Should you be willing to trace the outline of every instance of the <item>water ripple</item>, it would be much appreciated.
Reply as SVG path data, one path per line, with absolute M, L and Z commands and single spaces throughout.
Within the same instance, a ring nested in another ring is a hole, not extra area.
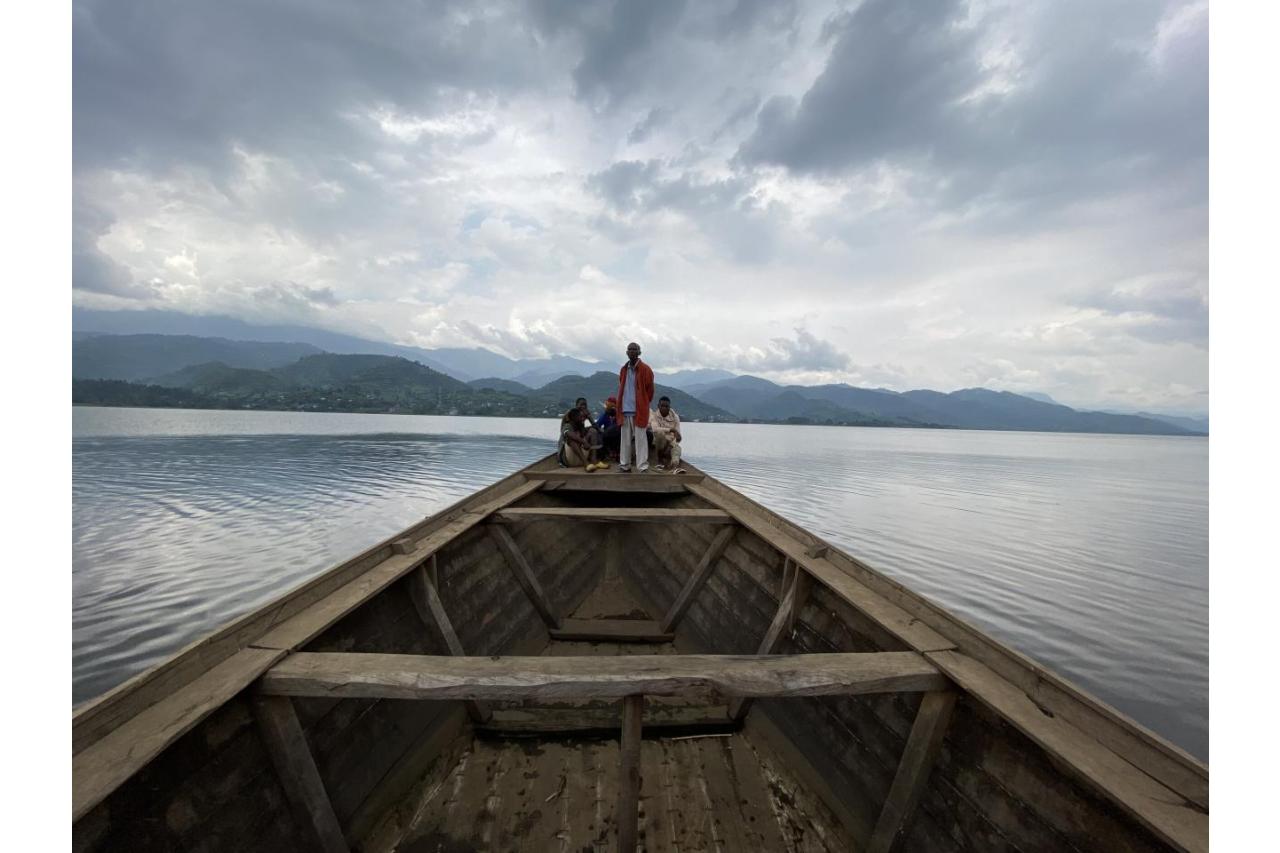
M 742 492 L 833 542 L 1067 677 L 1200 757 L 1208 757 L 1208 445 L 1203 439 L 689 424 L 685 438 L 689 459 Z M 73 698 L 77 703 L 100 693 L 230 619 L 554 449 L 554 421 L 394 416 L 75 409 L 73 455 Z

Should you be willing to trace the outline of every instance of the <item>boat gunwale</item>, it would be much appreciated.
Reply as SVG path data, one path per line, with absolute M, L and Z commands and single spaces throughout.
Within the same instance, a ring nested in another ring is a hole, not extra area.
M 1076 715 L 1063 714 L 1063 720 L 1163 786 L 1204 809 L 1207 823 L 1208 795 L 1208 765 L 1071 682 L 866 563 L 693 466 L 686 466 L 699 480 L 688 491 L 706 503 L 725 509 L 738 524 L 751 531 L 741 516 L 755 513 L 770 527 L 810 548 L 826 547 L 819 558 L 954 643 L 956 651 L 991 669 L 995 674 L 1034 700 L 1034 694 L 1008 673 L 1011 668 L 1058 691 L 1057 704 L 1075 705 L 1089 717 L 1107 722 L 1112 737 L 1100 738 Z M 197 639 L 164 660 L 73 711 L 73 746 L 81 728 L 90 728 L 102 717 L 133 699 L 140 705 L 114 721 L 107 719 L 95 736 L 73 752 L 77 754 L 164 697 L 148 697 L 145 692 L 158 680 L 189 665 L 192 670 L 179 685 L 163 685 L 163 696 L 180 690 L 287 620 L 325 601 L 396 554 L 392 543 L 406 538 L 419 539 L 461 518 L 476 505 L 542 481 L 526 474 L 556 469 L 554 455 L 548 455 L 465 497 L 312 578 L 302 582 L 254 610 Z M 1135 752 L 1153 753 L 1204 781 L 1203 803 L 1199 797 Z M 225 643 L 267 615 L 297 603 L 289 615 L 271 620 L 237 642 Z M 843 601 L 846 597 L 806 569 L 812 579 Z M 1106 798 L 1131 810 L 1122 797 L 1103 791 Z M 992 713 L 1010 725 L 1017 725 L 997 708 Z M 957 688 L 982 702 L 981 694 L 962 686 Z M 659 475 L 633 476 L 636 486 Z M 752 530 L 772 548 L 781 551 L 779 544 Z M 203 668 L 197 669 L 201 656 L 215 649 Z M 366 603 L 384 590 L 381 586 L 361 602 Z M 1056 752 L 1040 745 L 1051 756 Z
M 289 618 L 332 596 L 394 554 L 393 543 L 406 538 L 419 538 L 461 517 L 475 504 L 526 485 L 525 470 L 540 463 L 542 459 L 468 495 L 313 577 L 303 580 L 256 608 L 191 641 L 165 658 L 104 693 L 72 709 L 73 755 L 78 754 L 163 697 L 159 696 L 92 736 L 81 730 L 91 726 L 97 719 L 133 697 L 141 695 L 151 683 L 193 662 L 204 652 L 252 626 L 254 622 L 293 603 L 300 605 L 296 611 L 268 622 L 251 636 L 218 650 L 226 653 L 213 656 L 202 669 L 192 671 L 181 683 L 165 687 L 164 695 L 180 690 L 220 663 L 256 641 Z M 334 587 L 310 600 L 304 600 L 308 594 L 322 588 L 330 583 Z M 89 738 L 76 749 L 75 743 L 81 736 Z M 365 562 L 369 564 L 361 569 L 355 568 Z

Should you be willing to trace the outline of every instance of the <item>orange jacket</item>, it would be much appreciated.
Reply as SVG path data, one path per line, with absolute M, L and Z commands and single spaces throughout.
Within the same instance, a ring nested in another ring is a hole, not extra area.
M 647 428 L 649 420 L 650 409 L 654 394 L 654 374 L 650 367 L 637 358 L 635 370 L 635 382 L 636 402 L 635 423 L 638 428 Z M 619 388 L 617 396 L 617 409 L 619 421 L 623 418 L 623 403 L 627 368 L 628 364 L 624 363 L 619 374 Z

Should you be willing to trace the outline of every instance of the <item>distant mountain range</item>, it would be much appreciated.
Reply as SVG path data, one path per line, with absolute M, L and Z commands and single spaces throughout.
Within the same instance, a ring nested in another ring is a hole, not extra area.
M 326 352 L 315 340 L 335 341 L 345 348 L 366 344 L 359 339 L 313 330 L 312 340 L 283 342 L 159 334 L 111 334 L 77 328 L 73 335 L 73 400 L 82 404 L 218 407 L 332 411 L 375 411 L 544 417 L 564 411 L 578 395 L 589 398 L 593 411 L 616 390 L 618 366 L 566 357 L 514 360 L 480 349 L 420 349 L 383 345 L 389 352 Z M 750 421 L 781 423 L 1180 435 L 1207 433 L 1207 423 L 1167 416 L 1079 411 L 1047 399 L 977 388 L 945 393 L 926 390 L 899 392 L 837 384 L 816 386 L 782 385 L 760 378 L 713 370 L 657 373 L 659 392 L 670 396 L 674 407 L 687 420 Z M 154 389 L 149 397 L 139 389 L 145 385 Z M 478 379 L 459 365 L 478 371 Z

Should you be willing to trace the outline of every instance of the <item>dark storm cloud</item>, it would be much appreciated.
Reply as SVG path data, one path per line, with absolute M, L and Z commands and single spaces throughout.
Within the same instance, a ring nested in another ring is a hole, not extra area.
M 737 155 L 743 164 L 777 164 L 799 174 L 841 175 L 879 162 L 910 169 L 938 208 L 958 210 L 973 204 L 1011 224 L 1025 223 L 1028 212 L 1054 209 L 1087 196 L 1121 192 L 1170 176 L 1185 190 L 1183 203 L 1202 203 L 1207 187 L 1207 43 L 1201 32 L 1155 45 L 1166 6 L 1152 2 L 1015 5 L 1017 30 L 1000 41 L 1000 15 L 972 23 L 969 5 L 953 0 L 927 0 L 911 3 L 870 0 L 852 13 L 833 17 L 824 30 L 831 52 L 824 70 L 799 100 L 780 95 L 767 101 Z M 1002 52 L 1012 55 L 1011 67 L 1003 70 L 990 59 Z
M 347 113 L 382 105 L 412 112 L 429 110 L 449 85 L 475 91 L 516 89 L 537 84 L 536 63 L 528 61 L 530 40 L 518 21 L 484 18 L 467 3 L 431 2 L 380 4 L 375 10 L 358 3 L 318 0 L 263 3 L 246 0 L 149 2 L 86 0 L 75 5 L 73 20 L 74 163 L 81 168 L 120 162 L 149 162 L 159 168 L 179 161 L 223 165 L 234 143 L 304 154 L 316 151 L 357 153 L 368 147 L 368 128 L 351 121 Z
M 889 0 L 870 0 L 852 13 L 836 17 L 827 24 L 824 39 L 834 41 L 826 68 L 798 103 L 785 95 L 770 99 L 760 112 L 756 131 L 743 143 L 739 154 L 745 161 L 780 163 L 799 172 L 834 172 L 891 154 L 898 156 L 928 155 L 941 131 L 950 123 L 948 114 L 956 100 L 974 87 L 980 78 L 972 33 L 960 30 L 955 26 L 965 7 L 956 0 L 922 0 L 906 3 Z

